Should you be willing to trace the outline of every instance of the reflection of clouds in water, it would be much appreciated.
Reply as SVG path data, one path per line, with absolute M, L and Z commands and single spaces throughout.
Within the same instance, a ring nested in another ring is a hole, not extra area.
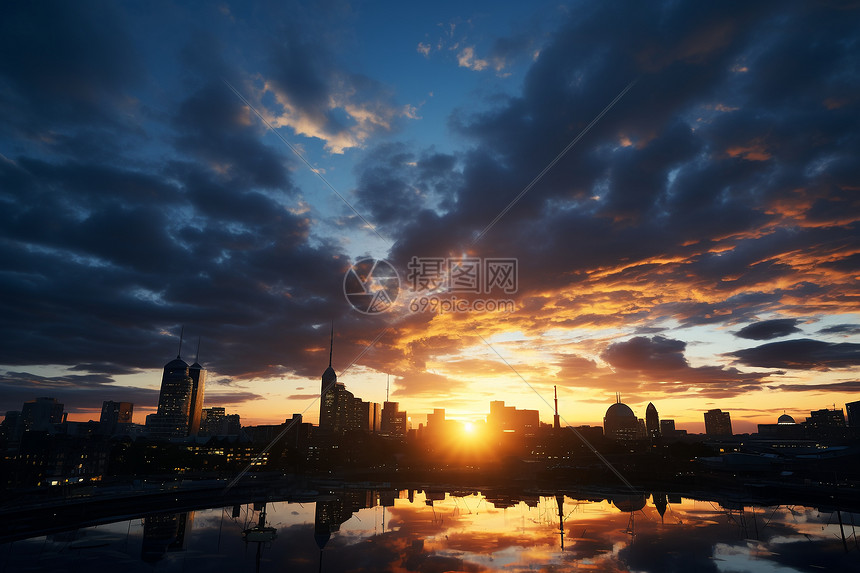
M 649 495 L 647 506 L 632 514 L 621 511 L 609 501 L 580 501 L 563 498 L 565 552 L 560 551 L 559 512 L 555 496 L 529 498 L 531 503 L 499 501 L 509 506 L 496 508 L 480 495 L 434 500 L 432 506 L 425 504 L 426 496 L 418 493 L 411 504 L 407 499 L 395 499 L 394 506 L 369 508 L 342 515 L 346 520 L 331 537 L 323 552 L 323 571 L 386 570 L 394 572 L 479 571 L 571 570 L 672 572 L 692 570 L 701 573 L 742 570 L 786 573 L 803 569 L 849 570 L 851 566 L 841 545 L 835 516 L 815 509 L 796 507 L 724 509 L 716 503 L 689 500 L 669 504 L 662 520 Z M 123 573 L 152 570 L 139 559 L 142 539 L 141 519 L 59 535 L 14 543 L 11 551 L 0 551 L 0 566 L 10 571 L 93 568 L 102 563 L 123 563 Z M 160 571 L 196 570 L 215 567 L 219 570 L 248 570 L 254 561 L 255 545 L 245 546 L 240 531 L 257 515 L 244 507 L 240 518 L 231 518 L 231 508 L 196 511 L 181 550 L 167 552 L 157 565 Z M 278 538 L 262 547 L 261 572 L 284 570 L 317 571 L 320 555 L 314 541 L 315 504 L 269 503 L 268 522 L 278 528 Z M 105 546 L 70 551 L 72 540 L 104 540 Z M 850 524 L 851 514 L 843 514 L 843 521 Z
M 788 567 L 775 563 L 763 560 L 760 550 L 751 545 L 728 545 L 719 543 L 714 546 L 714 556 L 716 570 L 721 572 L 750 571 L 757 573 L 792 573 L 802 571 L 793 567 Z

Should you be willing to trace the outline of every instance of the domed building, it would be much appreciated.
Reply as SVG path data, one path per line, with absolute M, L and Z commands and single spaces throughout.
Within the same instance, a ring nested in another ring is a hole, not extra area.
M 622 441 L 628 441 L 640 438 L 642 431 L 640 422 L 631 408 L 620 401 L 620 396 L 617 396 L 617 402 L 611 405 L 607 410 L 604 419 L 604 434 L 606 438 Z
M 784 413 L 778 417 L 776 424 L 758 424 L 758 432 L 759 436 L 767 438 L 790 439 L 801 439 L 805 438 L 806 429 L 804 424 L 797 424 L 794 418 L 790 415 Z

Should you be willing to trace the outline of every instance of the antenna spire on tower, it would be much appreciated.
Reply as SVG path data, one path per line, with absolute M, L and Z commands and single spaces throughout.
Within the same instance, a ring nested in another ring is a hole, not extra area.
M 333 344 L 333 320 L 331 323 L 331 328 L 330 349 L 330 354 L 329 367 L 333 366 L 332 365 Z
M 177 359 L 181 359 L 181 351 L 184 333 L 184 325 L 182 325 L 181 328 L 180 338 L 179 345 L 179 351 L 177 355 Z
M 199 336 L 198 338 L 198 342 L 196 355 L 195 362 L 199 364 L 199 354 L 201 339 L 202 337 Z
M 387 377 L 386 394 L 386 402 L 390 401 L 389 400 L 389 395 L 390 377 L 390 373 L 387 373 Z

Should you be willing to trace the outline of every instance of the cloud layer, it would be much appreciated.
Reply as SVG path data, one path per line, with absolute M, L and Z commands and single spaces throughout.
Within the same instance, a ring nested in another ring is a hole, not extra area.
M 386 41 L 351 27 L 360 17 L 336 2 L 313 11 L 223 5 L 221 10 L 139 14 L 107 4 L 98 11 L 67 3 L 5 6 L 0 21 L 0 42 L 11 56 L 0 66 L 0 217 L 0 363 L 8 367 L 3 388 L 40 388 L 28 371 L 45 364 L 72 367 L 74 375 L 56 377 L 47 388 L 111 385 L 117 376 L 159 366 L 175 352 L 180 324 L 192 338 L 203 337 L 201 360 L 217 374 L 238 380 L 317 376 L 325 366 L 326 324 L 335 319 L 338 371 L 387 329 L 358 365 L 395 375 L 400 399 L 483 402 L 492 393 L 486 384 L 500 363 L 487 340 L 526 378 L 607 392 L 621 386 L 638 393 L 727 397 L 758 391 L 776 375 L 761 368 L 815 372 L 857 365 L 858 343 L 826 337 L 858 335 L 854 323 L 826 324 L 812 337 L 726 349 L 692 365 L 690 326 L 734 333 L 736 339 L 766 341 L 803 332 L 802 326 L 835 314 L 857 313 L 858 219 L 860 66 L 854 8 L 794 3 L 712 5 L 624 2 L 569 6 L 550 26 L 533 24 L 478 44 L 473 28 L 457 25 L 434 29 L 432 41 L 415 36 L 412 66 L 449 65 L 451 75 L 435 90 L 463 95 L 431 120 L 419 120 L 405 86 L 386 83 L 384 70 L 356 64 L 354 36 Z M 518 259 L 517 312 L 438 315 L 403 312 L 374 317 L 359 316 L 343 299 L 341 281 L 353 257 L 367 249 L 355 239 L 367 230 L 348 208 L 328 208 L 308 181 L 318 181 L 225 84 L 225 79 L 317 166 L 331 161 L 340 190 L 393 243 L 387 256 L 405 278 L 411 257 L 493 257 Z M 509 73 L 522 82 L 481 84 L 482 90 L 459 94 L 457 73 L 501 83 Z M 418 134 L 445 122 L 450 139 L 436 147 L 401 133 Z M 159 24 L 187 32 L 165 40 L 139 33 Z M 592 126 L 606 105 L 632 83 L 628 92 Z M 24 391 L 0 405 L 17 409 Z M 548 164 L 573 141 L 573 147 L 545 173 Z

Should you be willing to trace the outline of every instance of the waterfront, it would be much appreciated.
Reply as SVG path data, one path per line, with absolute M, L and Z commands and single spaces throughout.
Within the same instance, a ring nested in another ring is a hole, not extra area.
M 108 565 L 130 571 L 192 571 L 201 570 L 258 571 L 559 571 L 576 570 L 603 571 L 857 571 L 859 550 L 854 528 L 860 524 L 860 514 L 833 507 L 759 505 L 754 502 L 656 493 L 593 490 L 564 495 L 551 492 L 471 491 L 425 490 L 340 489 L 303 502 L 276 501 L 242 504 L 176 513 L 146 513 L 108 523 L 15 541 L 0 546 L 2 572 L 88 570 Z M 261 542 L 243 541 L 243 531 L 253 531 L 265 506 L 266 526 L 276 529 L 273 539 Z

